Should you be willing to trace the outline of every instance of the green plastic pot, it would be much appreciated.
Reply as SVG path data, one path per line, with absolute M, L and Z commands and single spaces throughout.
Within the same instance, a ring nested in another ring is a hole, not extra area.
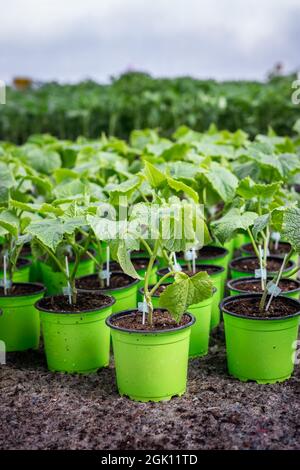
M 241 281 L 240 277 L 237 279 L 232 279 L 227 282 L 227 287 L 229 292 L 231 296 L 240 295 L 240 294 L 249 293 L 249 291 L 239 289 L 236 285 L 237 283 Z M 298 300 L 300 295 L 300 281 L 297 280 L 293 280 L 294 283 L 295 281 L 299 287 L 290 291 L 284 292 L 283 291 L 281 295 Z M 258 281 L 259 280 L 254 277 L 244 277 L 243 281 L 249 283 Z M 273 279 L 270 277 L 268 277 L 268 281 L 270 281 Z
M 260 298 L 261 294 L 245 294 L 224 299 L 220 306 L 223 312 L 226 342 L 227 362 L 229 374 L 237 378 L 242 381 L 253 380 L 260 384 L 267 384 L 284 381 L 292 375 L 294 367 L 293 355 L 294 351 L 294 345 L 298 336 L 298 323 L 300 311 L 300 303 L 293 299 L 286 297 L 280 297 L 286 301 L 297 307 L 297 313 L 288 317 L 255 319 L 247 316 L 245 311 L 242 316 L 231 312 L 231 308 L 233 304 L 247 298 Z
M 54 271 L 49 265 L 41 261 L 40 262 L 40 270 L 43 283 L 47 289 L 47 295 L 57 295 L 62 293 L 64 287 L 66 287 L 66 280 L 64 276 L 61 272 Z M 94 273 L 95 267 L 93 260 L 89 259 L 85 259 L 80 261 L 77 272 L 77 278 Z M 74 262 L 69 262 L 69 268 L 71 272 L 74 266 Z
M 245 257 L 248 256 L 253 256 L 254 254 L 253 247 L 252 249 L 252 243 L 247 243 L 243 245 L 240 250 L 241 251 L 241 255 Z M 298 262 L 298 254 L 296 252 L 289 258 L 297 264 Z M 277 253 L 273 251 L 272 250 L 270 254 L 276 256 L 285 257 L 281 254 L 275 254 Z M 285 245 L 289 248 L 291 248 L 291 245 L 287 242 L 285 242 L 281 241 L 280 244 L 284 244 Z M 288 248 L 287 254 L 290 250 Z
M 256 256 L 252 256 L 246 257 L 242 256 L 242 257 L 235 258 L 230 264 L 229 266 L 232 279 L 236 279 L 244 277 L 250 277 L 254 275 L 254 271 L 244 271 L 240 270 L 234 266 L 235 261 L 249 259 L 257 259 L 257 257 Z M 290 260 L 289 265 L 283 272 L 283 275 L 291 271 L 295 267 L 295 263 L 294 262 Z M 282 258 L 277 256 L 270 256 L 267 258 L 273 258 L 278 259 L 282 264 Z M 275 272 L 268 272 L 268 275 L 272 277 L 275 275 Z M 291 277 L 294 279 L 298 278 L 297 277 L 297 273 Z
M 152 401 L 156 402 L 169 400 L 174 396 L 182 396 L 186 390 L 190 333 L 195 320 L 191 314 L 189 323 L 184 326 L 167 330 L 151 330 L 139 331 L 129 330 L 115 326 L 114 322 L 117 318 L 137 312 L 137 310 L 131 310 L 112 315 L 106 320 L 107 324 L 111 329 L 117 381 L 119 393 L 127 396 L 132 400 L 144 402 Z
M 29 273 L 29 281 L 32 283 L 39 282 L 43 281 L 42 280 L 40 272 L 40 267 L 39 260 L 35 259 L 32 255 L 30 250 L 29 249 L 27 253 L 22 251 L 22 258 L 24 258 L 30 261 L 31 263 Z
M 195 322 L 191 328 L 190 344 L 189 349 L 189 357 L 194 358 L 206 355 L 208 353 L 209 341 L 211 325 L 211 316 L 213 299 L 216 294 L 216 291 L 212 297 L 201 302 L 188 308 L 188 312 L 192 314 L 195 318 Z M 153 307 L 158 309 L 159 305 L 159 294 L 153 296 L 152 299 Z M 139 288 L 138 300 L 143 302 L 143 288 Z M 168 283 L 164 284 L 168 286 Z
M 13 274 L 13 282 L 18 283 L 28 283 L 29 281 L 31 264 L 32 264 L 30 260 L 25 258 L 20 258 L 18 259 L 22 261 L 22 265 L 15 270 Z M 0 267 L 0 278 L 3 279 L 3 271 Z
M 149 279 L 149 283 L 151 284 L 155 284 L 157 281 L 157 274 L 158 266 L 159 264 L 157 260 L 154 263 L 154 265 L 150 273 Z M 144 279 L 146 271 L 146 269 L 136 269 L 136 271 L 140 277 L 144 278 L 138 282 L 138 287 L 142 287 L 144 284 Z M 131 259 L 133 263 L 135 259 L 143 259 L 147 260 L 148 263 L 149 259 L 150 258 L 146 258 L 143 256 L 134 255 Z
M 39 313 L 34 306 L 37 301 L 43 297 L 45 289 L 42 285 L 37 283 L 35 284 L 30 284 L 36 286 L 36 291 L 33 293 L 18 295 L 12 295 L 0 296 L 0 307 L 2 311 L 2 315 L 0 315 L 0 340 L 4 342 L 7 352 L 21 351 L 38 348 L 40 336 L 40 322 Z M 17 283 L 25 286 L 29 283 Z
M 215 265 L 213 265 L 216 272 L 210 274 L 210 277 L 216 290 L 216 291 L 212 299 L 211 312 L 211 319 L 210 328 L 211 330 L 218 326 L 220 322 L 220 313 L 219 304 L 223 298 L 224 286 L 224 267 Z M 158 278 L 162 277 L 170 270 L 167 268 L 162 268 L 157 271 Z M 204 271 L 207 269 L 211 268 L 212 265 L 208 265 L 204 264 L 196 263 L 196 267 L 202 266 L 200 268 Z M 171 278 L 167 278 L 166 283 L 173 282 L 173 277 L 169 277 Z
M 224 268 L 223 277 L 223 282 L 221 288 L 221 297 L 223 298 L 224 296 L 225 284 L 227 280 L 228 274 L 228 267 L 230 260 L 230 254 L 226 248 L 222 247 L 213 247 L 219 249 L 219 253 L 217 256 L 213 256 L 209 258 L 205 257 L 206 258 L 201 258 L 201 249 L 198 255 L 197 262 L 197 264 L 203 264 L 219 266 Z
M 40 312 L 46 357 L 49 370 L 54 371 L 73 373 L 92 373 L 103 367 L 108 366 L 110 355 L 110 331 L 105 322 L 106 318 L 112 313 L 112 307 L 114 303 L 114 299 L 110 296 L 110 304 L 96 310 L 86 310 L 74 313 L 63 312 L 53 312 L 43 307 L 42 301 L 37 302 L 36 307 Z
M 238 250 L 245 244 L 250 242 L 251 241 L 249 235 L 246 233 L 237 233 L 234 238 L 234 250 Z
M 234 255 L 235 247 L 235 243 L 234 239 L 231 239 L 231 240 L 224 243 L 223 245 L 219 243 L 214 243 L 210 246 L 218 246 L 227 250 L 229 254 L 229 258 L 230 260 L 233 259 Z
M 115 299 L 115 303 L 112 307 L 112 313 L 117 313 L 124 310 L 135 309 L 137 304 L 137 298 L 139 279 L 132 279 L 132 281 L 129 285 L 125 287 L 98 289 L 92 291 L 87 289 L 78 288 L 78 292 L 90 292 L 94 293 L 110 295 Z M 83 276 L 79 279 L 83 279 L 87 276 Z M 122 271 L 118 274 L 124 274 Z M 97 274 L 94 274 L 95 278 L 97 277 Z M 114 271 L 113 271 L 113 273 L 119 273 Z

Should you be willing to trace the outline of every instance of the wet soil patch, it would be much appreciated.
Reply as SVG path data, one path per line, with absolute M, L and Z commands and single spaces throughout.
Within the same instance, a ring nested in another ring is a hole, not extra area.
M 106 280 L 103 280 L 105 286 L 101 287 L 100 282 L 98 275 L 96 274 L 85 276 L 76 280 L 76 285 L 77 289 L 89 290 L 93 291 L 94 290 L 105 290 L 124 287 L 128 286 L 134 282 L 135 280 L 128 275 L 124 273 L 120 272 L 112 272 L 111 274 L 109 286 L 106 286 Z
M 30 265 L 31 263 L 31 261 L 25 258 L 19 258 L 17 262 L 17 269 L 19 269 Z M 4 258 L 0 257 L 0 269 L 3 269 L 3 259 Z
M 239 281 L 232 283 L 232 287 L 239 290 L 247 292 L 261 292 L 261 281 L 259 280 L 255 280 L 247 281 L 239 280 Z M 284 292 L 288 292 L 299 288 L 299 284 L 296 281 L 288 279 L 282 279 L 279 283 L 279 285 L 280 289 Z
M 291 249 L 291 245 L 289 243 L 279 242 L 278 247 L 278 248 L 276 251 L 274 244 L 271 244 L 270 247 L 270 253 L 271 255 L 284 256 L 284 255 L 289 253 Z M 253 246 L 251 243 L 250 243 L 243 246 L 244 251 L 250 254 L 255 254 Z
M 112 301 L 110 297 L 101 294 L 81 293 L 77 293 L 77 299 L 76 304 L 70 304 L 67 296 L 62 295 L 50 297 L 46 297 L 40 300 L 39 306 L 44 309 L 51 312 L 78 313 L 82 312 L 86 310 L 94 310 L 99 309 L 102 307 L 110 305 Z
M 166 310 L 155 309 L 153 313 L 153 323 L 152 327 L 147 321 L 144 325 L 142 322 L 142 314 L 133 312 L 132 314 L 118 317 L 113 323 L 115 326 L 131 330 L 164 330 L 173 328 L 177 328 L 184 325 L 188 324 L 191 320 L 189 316 L 184 314 L 181 319 L 181 320 L 178 324 Z
M 258 299 L 257 297 L 245 299 L 240 298 L 236 300 L 232 297 L 233 301 L 226 304 L 226 310 L 239 315 L 242 317 L 245 316 L 256 318 L 264 318 L 262 317 L 270 318 L 287 317 L 296 314 L 300 309 L 300 303 L 297 307 L 294 302 L 290 302 L 288 298 L 274 298 L 269 308 L 268 312 L 260 312 L 259 306 L 260 300 L 260 296 Z
M 9 296 L 20 296 L 25 295 L 34 294 L 41 291 L 44 287 L 42 285 L 38 285 L 27 283 L 14 283 L 8 291 Z M 3 287 L 0 287 L 0 296 L 4 296 L 4 291 Z
M 131 258 L 131 261 L 133 265 L 136 270 L 146 270 L 148 266 L 149 260 L 149 258 L 142 258 L 136 257 L 138 258 Z M 110 262 L 110 268 L 111 270 L 122 271 L 122 269 L 118 263 L 113 261 L 114 262 Z
M 182 270 L 181 271 L 190 276 L 192 276 L 197 273 L 202 272 L 206 272 L 210 275 L 216 274 L 217 273 L 221 273 L 222 271 L 218 266 L 210 265 L 196 265 L 195 273 L 192 272 L 187 266 L 181 265 Z M 159 270 L 158 274 L 162 276 L 168 273 L 170 269 L 166 268 L 164 268 Z
M 253 273 L 255 270 L 260 268 L 259 260 L 256 258 L 249 258 L 245 257 L 244 259 L 242 258 L 235 260 L 232 261 L 231 266 L 233 268 L 239 270 L 237 271 Z M 269 258 L 267 261 L 267 271 L 270 272 L 277 272 L 279 271 L 282 264 L 282 260 L 281 259 Z M 293 264 L 290 260 L 288 263 L 287 269 L 290 269 Z

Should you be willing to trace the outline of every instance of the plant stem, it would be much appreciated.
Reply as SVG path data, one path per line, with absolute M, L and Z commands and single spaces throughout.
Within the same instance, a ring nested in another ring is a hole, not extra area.
M 152 256 L 150 258 L 145 275 L 144 288 L 144 294 L 148 309 L 148 321 L 151 327 L 153 324 L 153 306 L 151 296 L 149 290 L 149 281 L 151 273 L 157 254 L 159 246 L 159 239 L 157 239 L 155 243 L 155 244 Z
M 149 255 L 149 257 L 151 257 L 153 253 L 149 245 L 146 241 L 141 238 L 140 240 L 146 249 Z
M 300 266 L 296 266 L 292 271 L 290 271 L 283 276 L 285 278 L 289 278 L 293 276 L 297 273 L 299 272 L 300 268 Z
M 255 241 L 251 231 L 249 227 L 247 230 L 249 236 L 251 240 L 252 245 L 254 249 L 255 253 L 258 258 L 260 257 L 258 247 Z
M 265 310 L 265 305 L 267 298 L 268 294 L 268 290 L 266 289 L 265 289 L 261 298 L 259 308 L 260 308 L 260 312 L 264 312 Z M 282 268 L 282 272 L 284 271 L 290 259 L 293 254 L 293 250 L 290 250 L 289 254 L 286 257 L 285 262 Z M 276 272 L 274 276 L 273 277 L 272 282 L 280 282 L 281 276 L 278 279 L 278 276 L 280 272 Z M 289 275 L 284 277 L 289 277 L 293 274 L 291 273 L 289 273 Z M 300 268 L 300 267 L 298 267 L 296 273 Z
M 172 276 L 174 276 L 176 274 L 175 271 L 170 271 L 161 278 L 151 290 L 150 293 L 151 298 L 160 286 L 162 284 L 166 281 L 165 280 Z

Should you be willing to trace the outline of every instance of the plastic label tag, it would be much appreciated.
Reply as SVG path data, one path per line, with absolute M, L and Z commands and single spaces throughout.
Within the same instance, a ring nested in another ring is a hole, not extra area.
M 63 295 L 67 296 L 71 296 L 72 294 L 72 290 L 70 286 L 70 285 L 63 287 L 62 292 L 63 290 Z
M 0 282 L 0 286 L 3 287 L 7 288 L 7 289 L 11 288 L 12 284 L 13 283 L 9 280 L 4 281 L 4 279 L 1 279 Z
M 148 306 L 146 302 L 145 301 L 143 302 L 138 302 L 138 311 L 144 313 L 149 313 Z
M 189 251 L 185 251 L 184 256 L 184 260 L 188 261 L 192 261 L 193 259 L 193 254 L 192 250 L 187 250 Z
M 106 279 L 111 277 L 111 272 L 110 272 L 106 270 L 101 270 L 103 271 L 99 272 L 99 275 L 100 279 Z
M 276 284 L 271 281 L 267 284 L 267 288 L 269 295 L 270 293 L 273 297 L 277 297 L 282 291 Z
M 180 264 L 176 263 L 175 265 L 174 263 L 174 271 L 177 272 L 181 272 L 182 270 L 182 268 Z
M 273 232 L 271 235 L 272 240 L 276 241 L 280 241 L 281 236 L 280 232 Z
M 255 278 L 260 278 L 266 280 L 267 278 L 267 272 L 265 268 L 259 268 L 261 269 L 256 269 L 255 272 Z

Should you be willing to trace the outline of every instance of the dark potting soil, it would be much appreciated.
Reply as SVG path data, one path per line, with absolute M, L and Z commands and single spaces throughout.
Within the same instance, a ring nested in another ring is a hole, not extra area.
M 12 286 L 7 292 L 8 295 L 24 295 L 33 294 L 38 292 L 42 290 L 42 286 L 38 286 L 33 284 L 27 283 L 21 283 L 19 284 L 17 283 L 12 285 Z M 5 295 L 4 294 L 4 288 L 0 286 L 0 297 Z
M 94 290 L 104 290 L 118 288 L 125 287 L 131 284 L 135 280 L 126 274 L 121 272 L 112 272 L 111 274 L 109 287 L 106 286 L 106 282 L 104 279 L 104 287 L 101 288 L 99 278 L 96 274 L 89 275 L 82 278 L 76 279 L 76 285 L 77 289 Z
M 132 314 L 119 317 L 114 321 L 114 325 L 121 328 L 125 328 L 131 330 L 164 330 L 186 325 L 190 321 L 190 317 L 184 314 L 178 324 L 166 310 L 155 309 L 153 313 L 153 323 L 152 327 L 147 321 L 144 325 L 142 322 L 142 314 L 133 312 Z
M 30 260 L 29 260 L 25 258 L 19 258 L 17 262 L 17 269 L 19 269 L 28 265 L 31 264 Z M 4 258 L 0 257 L 0 269 L 3 269 L 3 259 Z
M 269 308 L 268 312 L 260 312 L 259 306 L 260 298 L 239 299 L 235 302 L 233 296 L 233 301 L 226 305 L 226 309 L 231 312 L 238 314 L 242 316 L 249 316 L 259 318 L 265 317 L 269 318 L 284 317 L 292 315 L 296 313 L 300 310 L 300 304 L 296 307 L 294 303 L 290 302 L 286 299 L 278 297 L 273 299 Z
M 186 266 L 181 266 L 182 270 L 181 272 L 183 272 L 188 275 L 191 276 L 192 276 L 197 273 L 202 272 L 206 272 L 210 275 L 214 274 L 218 272 L 221 272 L 219 268 L 218 267 L 213 265 L 209 266 L 205 265 L 205 267 L 200 265 L 196 266 L 196 271 L 194 274 L 192 270 L 191 272 Z M 167 274 L 169 271 L 168 267 L 164 269 L 161 269 L 160 272 L 163 275 Z
M 271 255 L 283 256 L 288 253 L 289 253 L 291 249 L 291 245 L 289 243 L 285 243 L 279 242 L 277 251 L 273 245 L 270 246 L 270 251 Z M 253 245 L 251 243 L 244 245 L 245 250 L 250 253 L 251 253 L 255 254 Z
M 257 258 L 249 259 L 245 258 L 245 259 L 240 258 L 242 259 L 234 260 L 232 262 L 232 267 L 235 268 L 240 271 L 245 272 L 253 273 L 255 270 L 260 268 L 259 261 Z M 275 259 L 269 258 L 267 261 L 267 271 L 270 272 L 277 272 L 279 271 L 282 264 L 282 260 L 280 259 Z M 288 268 L 292 267 L 292 263 L 290 260 L 288 263 Z
M 198 254 L 198 258 L 204 259 L 207 258 L 213 258 L 217 257 L 224 256 L 226 252 L 225 251 L 224 249 L 220 247 L 210 246 L 205 246 L 197 252 Z
M 138 270 L 147 269 L 149 259 L 145 258 L 131 258 L 131 261 L 135 269 Z M 118 263 L 113 261 L 114 262 L 110 262 L 110 268 L 111 270 L 122 271 L 122 269 Z
M 208 356 L 189 361 L 188 386 L 185 395 L 160 403 L 139 403 L 120 396 L 117 390 L 113 357 L 109 366 L 89 375 L 55 373 L 48 371 L 43 346 L 39 350 L 15 353 L 7 353 L 6 364 L 0 366 L 0 412 L 1 420 L 0 449 L 5 450 L 115 450 L 126 451 L 143 449 L 163 451 L 170 450 L 298 450 L 300 446 L 300 367 L 296 365 L 294 375 L 286 382 L 260 386 L 253 382 L 241 382 L 229 376 L 227 371 L 223 325 L 212 331 Z
M 47 310 L 54 312 L 59 312 L 72 313 L 76 312 L 80 313 L 86 310 L 95 310 L 107 305 L 111 304 L 111 298 L 107 296 L 101 294 L 81 293 L 77 293 L 77 299 L 76 304 L 70 304 L 67 296 L 62 295 L 51 297 L 45 297 L 39 302 L 39 306 Z
M 239 290 L 245 291 L 248 292 L 261 292 L 261 282 L 260 280 L 250 281 L 252 282 L 243 281 L 242 279 L 239 281 L 234 283 L 233 287 Z M 291 291 L 299 288 L 299 287 L 298 283 L 290 279 L 283 279 L 279 282 L 279 286 L 282 291 L 285 292 Z

